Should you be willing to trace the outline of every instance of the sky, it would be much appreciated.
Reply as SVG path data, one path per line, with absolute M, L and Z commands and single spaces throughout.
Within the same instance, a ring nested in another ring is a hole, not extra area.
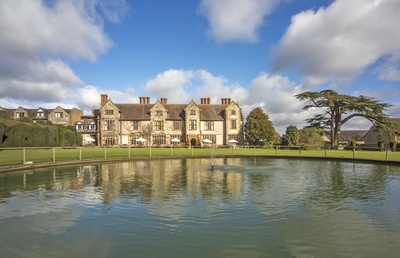
M 291 125 L 303 128 L 307 118 L 312 117 L 316 110 L 306 111 L 302 109 L 306 104 L 293 97 L 300 92 L 333 89 L 339 93 L 356 96 L 363 95 L 393 105 L 385 112 L 392 117 L 400 117 L 400 14 L 400 1 L 394 0 L 170 0 L 0 0 L 0 106 L 7 108 L 54 108 L 59 105 L 65 108 L 77 107 L 87 114 L 100 105 L 100 94 L 107 94 L 114 103 L 139 103 L 139 97 L 150 97 L 153 104 L 160 98 L 168 98 L 168 103 L 185 104 L 193 100 L 200 104 L 200 98 L 209 97 L 212 104 L 221 104 L 221 98 L 230 98 L 241 106 L 245 118 L 253 108 L 262 107 L 279 133 L 284 134 L 287 127 Z M 369 129 L 370 123 L 361 119 L 351 121 L 344 129 Z

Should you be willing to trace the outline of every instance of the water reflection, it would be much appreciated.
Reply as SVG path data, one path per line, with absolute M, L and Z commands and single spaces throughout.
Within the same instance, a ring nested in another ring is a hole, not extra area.
M 400 254 L 398 247 L 400 236 L 400 205 L 398 198 L 400 191 L 400 168 L 368 164 L 258 158 L 216 158 L 213 170 L 208 159 L 166 159 L 111 163 L 26 171 L 0 175 L 0 252 L 9 256 L 70 256 L 80 252 L 100 257 L 115 256 L 125 256 L 133 251 L 141 256 L 156 256 L 170 252 L 172 257 L 186 257 L 194 252 L 199 256 L 240 257 L 294 257 L 336 257 L 349 256 L 370 257 Z

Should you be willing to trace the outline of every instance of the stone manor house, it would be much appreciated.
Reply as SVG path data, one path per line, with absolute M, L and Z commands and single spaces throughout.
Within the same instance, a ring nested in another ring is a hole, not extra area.
M 53 123 L 68 126 L 74 126 L 82 135 L 84 139 L 93 139 L 94 142 L 86 141 L 82 143 L 100 146 L 141 146 L 145 145 L 160 146 L 180 145 L 189 146 L 202 146 L 207 138 L 214 145 L 228 145 L 230 140 L 236 140 L 239 144 L 243 144 L 243 116 L 240 106 L 229 98 L 222 98 L 220 104 L 210 104 L 210 98 L 201 98 L 199 105 L 192 100 L 187 104 L 168 104 L 167 98 L 161 98 L 154 103 L 150 103 L 150 97 L 140 97 L 140 103 L 113 103 L 105 93 L 100 95 L 100 108 L 92 110 L 92 115 L 83 115 L 80 109 L 64 109 L 59 106 L 54 109 L 28 109 L 21 107 L 14 109 L 6 109 L 0 107 L 0 111 L 6 111 L 11 119 L 16 119 L 27 116 L 35 121 L 49 121 Z
M 172 139 L 178 139 L 180 143 L 189 146 L 196 146 L 203 145 L 204 140 L 208 139 L 215 145 L 227 145 L 230 140 L 235 140 L 242 144 L 243 141 L 243 117 L 240 106 L 229 98 L 225 98 L 221 99 L 221 104 L 210 104 L 210 98 L 201 98 L 200 104 L 196 104 L 193 100 L 186 104 L 168 104 L 167 98 L 161 98 L 151 105 L 149 97 L 140 97 L 140 103 L 118 104 L 111 101 L 105 93 L 101 95 L 100 109 L 94 111 L 94 117 L 97 122 L 98 128 L 96 138 L 99 145 L 145 145 L 168 146 L 173 144 Z M 145 141 L 138 141 L 138 139 L 144 139 Z

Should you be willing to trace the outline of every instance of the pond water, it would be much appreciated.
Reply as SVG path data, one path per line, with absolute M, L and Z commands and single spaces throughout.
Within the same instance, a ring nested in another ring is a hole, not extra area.
M 395 166 L 327 161 L 315 161 L 290 159 L 250 158 L 215 158 L 213 171 L 209 159 L 162 159 L 63 167 L 0 174 L 0 257 L 400 257 L 400 167 Z

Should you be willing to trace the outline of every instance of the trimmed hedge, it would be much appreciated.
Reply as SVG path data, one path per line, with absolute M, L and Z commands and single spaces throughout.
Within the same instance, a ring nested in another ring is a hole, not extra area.
M 15 121 L 7 118 L 2 118 L 0 115 L 0 147 L 51 147 L 60 146 L 65 144 L 72 145 L 81 145 L 82 141 L 82 137 L 81 134 L 69 128 L 52 125 L 45 125 L 21 119 Z

